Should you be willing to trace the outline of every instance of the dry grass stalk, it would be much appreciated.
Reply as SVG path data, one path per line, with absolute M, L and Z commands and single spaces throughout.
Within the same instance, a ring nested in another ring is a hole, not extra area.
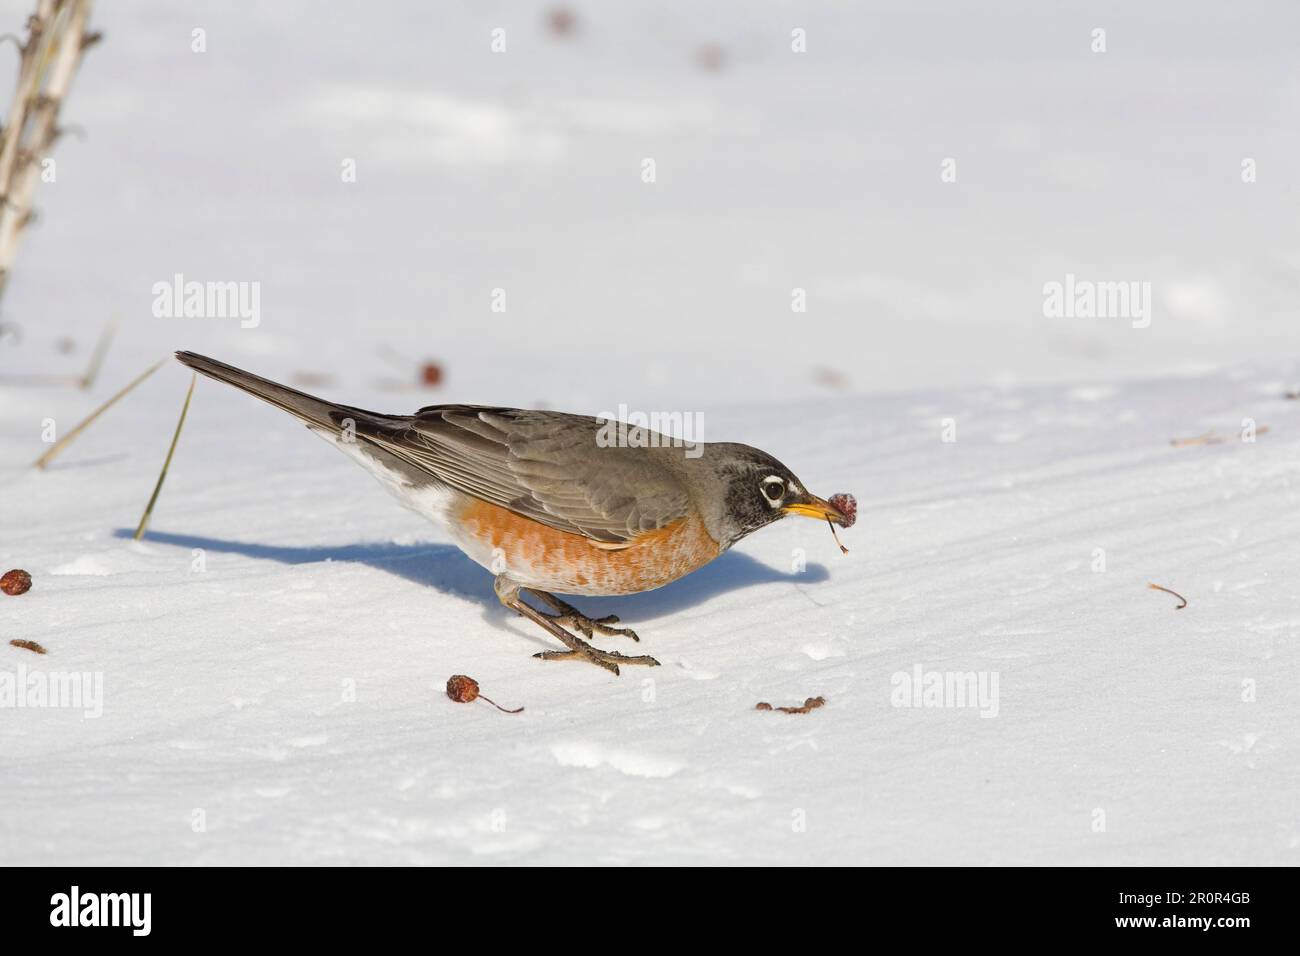
M 80 375 L 40 373 L 30 374 L 7 374 L 0 377 L 0 384 L 15 385 L 74 385 L 84 390 L 89 390 L 96 381 L 120 323 L 120 316 L 113 316 L 106 325 L 98 340 L 89 360 L 85 371 Z
M 1212 431 L 1190 438 L 1173 438 L 1170 443 L 1172 447 L 1178 448 L 1205 445 L 1214 445 L 1227 443 L 1228 438 Z M 1269 433 L 1269 426 L 1260 426 L 1255 429 L 1254 434 L 1259 435 Z
M 92 354 L 86 370 L 79 382 L 80 387 L 84 390 L 91 388 L 95 382 L 117 330 L 120 320 L 120 316 L 113 316 L 105 327 Z
M 161 491 L 179 439 L 190 405 L 198 374 L 192 374 L 191 380 L 174 434 L 155 487 L 133 537 L 134 540 L 140 540 L 144 534 L 156 503 Z
M 160 368 L 167 361 L 164 359 L 151 366 L 111 397 L 54 444 L 34 464 L 34 468 L 43 469 L 69 444 L 105 412 Z
M 1177 592 L 1163 586 L 1152 583 L 1148 583 L 1148 588 L 1154 590 L 1170 594 L 1182 602 L 1174 608 L 1181 609 L 1188 605 L 1187 599 Z
M 27 20 L 28 39 L 20 45 L 19 75 L 0 139 L 0 297 L 3 293 L 13 264 L 20 235 L 32 217 L 32 196 L 42 171 L 42 163 L 63 131 L 57 120 L 85 48 L 98 40 L 100 35 L 87 32 L 91 0 L 38 0 L 35 13 Z

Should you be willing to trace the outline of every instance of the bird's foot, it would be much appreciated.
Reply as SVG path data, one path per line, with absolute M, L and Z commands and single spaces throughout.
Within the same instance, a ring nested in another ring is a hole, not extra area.
M 535 658 L 546 660 L 584 660 L 610 671 L 616 675 L 620 673 L 619 665 L 660 666 L 660 662 L 648 655 L 628 656 L 615 652 L 603 651 L 575 638 L 576 646 L 564 651 L 547 651 L 534 654 Z
M 659 662 L 649 655 L 631 656 L 601 650 L 584 641 L 562 625 L 566 625 L 590 638 L 595 633 L 631 636 L 633 640 L 639 640 L 632 630 L 610 627 L 619 620 L 612 615 L 597 619 L 591 619 L 553 595 L 536 589 L 523 589 L 505 575 L 497 575 L 495 585 L 497 596 L 503 604 L 542 627 L 565 646 L 565 651 L 548 651 L 537 653 L 534 657 L 545 660 L 583 660 L 619 675 L 620 665 L 659 666 Z M 553 608 L 556 614 L 545 614 L 520 599 L 520 590 L 526 590 Z
M 574 612 L 551 615 L 546 615 L 558 624 L 576 630 L 589 639 L 595 634 L 607 636 L 625 636 L 639 643 L 639 637 L 632 629 L 609 626 L 618 623 L 619 619 L 616 615 L 610 615 L 597 619 L 593 619 L 579 613 Z
M 613 627 L 620 619 L 616 614 L 595 619 L 583 614 L 568 603 L 544 591 L 528 589 L 530 593 L 538 597 L 551 606 L 557 613 L 544 615 L 557 624 L 577 631 L 587 638 L 592 639 L 595 634 L 610 636 L 625 636 L 639 643 L 639 637 L 633 629 Z

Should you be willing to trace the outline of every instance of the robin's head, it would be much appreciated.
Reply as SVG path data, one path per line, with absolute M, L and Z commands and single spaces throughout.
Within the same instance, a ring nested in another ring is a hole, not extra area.
M 723 509 L 718 521 L 722 547 L 729 547 L 745 536 L 788 515 L 800 515 L 847 526 L 845 515 L 825 500 L 809 493 L 795 475 L 783 464 L 763 451 L 748 446 L 726 443 L 711 443 L 704 457 L 723 484 Z

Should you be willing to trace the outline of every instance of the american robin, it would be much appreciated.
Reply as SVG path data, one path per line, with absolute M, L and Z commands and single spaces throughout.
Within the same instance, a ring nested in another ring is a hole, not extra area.
M 762 450 L 735 443 L 702 443 L 687 453 L 665 436 L 646 431 L 623 443 L 608 441 L 607 420 L 559 412 L 470 405 L 434 405 L 410 415 L 385 415 L 326 401 L 192 352 L 177 352 L 178 360 L 199 372 L 247 392 L 293 415 L 363 465 L 408 507 L 444 525 L 466 555 L 495 574 L 495 591 L 501 603 L 544 628 L 568 649 L 535 654 L 544 660 L 585 660 L 618 674 L 620 665 L 657 665 L 655 658 L 603 651 L 577 636 L 618 635 L 640 640 L 632 629 L 615 627 L 617 616 L 591 619 L 553 594 L 624 595 L 661 587 L 707 564 L 749 533 L 793 513 L 848 526 L 853 519 L 826 501 L 809 493 L 788 468 Z M 542 612 L 521 600 L 524 591 L 547 605 L 553 613 Z

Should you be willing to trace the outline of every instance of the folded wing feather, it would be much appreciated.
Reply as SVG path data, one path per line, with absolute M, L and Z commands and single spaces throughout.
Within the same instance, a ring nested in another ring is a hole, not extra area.
M 602 548 L 619 548 L 631 544 L 638 535 L 661 528 L 689 514 L 689 496 L 674 472 L 642 449 L 598 446 L 597 437 L 601 424 L 598 419 L 562 413 L 461 405 L 429 406 L 410 418 L 358 421 L 356 434 L 451 487 L 562 531 L 583 535 Z

